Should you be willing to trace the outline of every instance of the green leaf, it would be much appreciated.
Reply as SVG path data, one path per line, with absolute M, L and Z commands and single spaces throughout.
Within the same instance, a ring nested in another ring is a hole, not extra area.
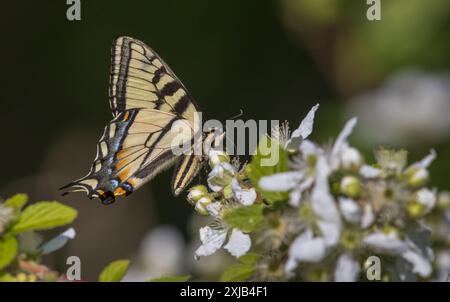
M 264 220 L 263 211 L 263 205 L 259 204 L 254 204 L 250 206 L 239 207 L 227 212 L 224 216 L 225 221 L 228 223 L 231 228 L 235 227 L 244 232 L 252 232 L 259 228 L 263 224 Z
M 15 282 L 17 281 L 16 278 L 14 278 L 11 274 L 7 273 L 2 273 L 4 274 L 0 274 L 0 282 Z
M 77 217 L 77 211 L 70 207 L 55 201 L 42 201 L 27 207 L 19 216 L 18 221 L 12 226 L 12 232 L 17 233 L 21 233 L 26 231 L 47 229 L 62 226 L 70 223 Z
M 288 192 L 271 192 L 262 190 L 259 186 L 259 180 L 264 176 L 268 176 L 277 173 L 284 172 L 289 170 L 288 163 L 288 152 L 276 142 L 265 136 L 259 143 L 256 154 L 252 158 L 251 163 L 246 166 L 246 173 L 253 185 L 262 195 L 264 199 L 271 203 L 287 200 L 289 196 Z M 278 154 L 278 161 L 273 165 L 266 165 L 265 161 L 271 158 L 276 158 L 276 151 Z
M 119 282 L 124 276 L 128 268 L 129 264 L 129 260 L 118 260 L 111 262 L 108 266 L 104 268 L 100 274 L 99 279 L 100 282 Z
M 251 277 L 254 274 L 255 270 L 255 265 L 247 264 L 236 264 L 227 268 L 222 274 L 220 278 L 220 281 L 225 282 L 231 282 L 244 281 Z
M 17 253 L 18 249 L 18 244 L 17 239 L 13 236 L 8 236 L 0 238 L 0 270 L 9 265 L 14 259 Z
M 261 259 L 261 255 L 254 253 L 248 253 L 238 258 L 239 263 L 231 266 L 226 269 L 222 274 L 219 281 L 227 282 L 244 281 L 250 278 L 254 274 L 256 267 L 257 262 Z
M 182 275 L 178 276 L 167 276 L 156 278 L 154 278 L 147 281 L 149 282 L 185 282 L 191 279 L 193 277 L 190 275 Z
M 261 258 L 262 256 L 258 254 L 254 253 L 248 253 L 240 257 L 239 258 L 239 262 L 243 264 L 255 265 Z
M 4 203 L 4 205 L 5 205 L 12 208 L 17 212 L 15 213 L 19 212 L 28 201 L 28 196 L 25 194 L 17 194 L 7 199 Z

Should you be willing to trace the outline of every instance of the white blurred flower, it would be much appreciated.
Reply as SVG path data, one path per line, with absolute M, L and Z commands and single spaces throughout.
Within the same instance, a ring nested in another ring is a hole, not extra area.
M 361 269 L 360 263 L 352 258 L 351 253 L 343 253 L 339 258 L 337 262 L 334 274 L 334 280 L 337 282 L 355 282 L 359 273 Z
M 431 274 L 432 270 L 431 262 L 433 257 L 431 250 L 426 246 L 421 247 L 415 242 L 408 237 L 404 240 L 400 239 L 397 233 L 394 231 L 387 234 L 385 233 L 377 232 L 370 234 L 364 238 L 364 242 L 367 246 L 388 254 L 400 256 L 412 266 L 412 272 L 421 276 L 422 277 L 427 277 Z M 405 274 L 405 272 L 400 272 L 400 274 Z M 423 242 L 419 244 L 424 244 Z
M 221 218 L 220 213 L 223 206 L 218 201 L 207 206 L 207 209 L 210 215 L 215 218 L 215 221 L 210 225 L 203 227 L 199 230 L 201 245 L 196 250 L 194 254 L 194 258 L 197 259 L 203 256 L 208 256 L 213 254 L 222 247 L 224 247 L 231 254 L 237 258 L 247 253 L 251 246 L 251 241 L 250 236 L 235 228 L 230 229 L 225 221 Z M 224 243 L 229 236 L 227 244 Z M 231 232 L 230 236 L 227 235 Z
M 450 133 L 450 80 L 449 74 L 429 74 L 419 71 L 406 70 L 391 77 L 378 89 L 367 94 L 358 96 L 351 100 L 349 110 L 351 115 L 360 116 L 362 123 L 357 135 L 371 143 L 395 145 L 416 144 L 423 142 L 439 142 L 449 137 Z
M 233 178 L 232 183 L 232 189 L 234 196 L 239 202 L 245 206 L 249 206 L 253 204 L 257 198 L 257 194 L 254 188 L 244 188 L 240 185 L 238 180 Z
M 309 229 L 299 235 L 292 243 L 289 250 L 289 257 L 285 265 L 285 273 L 290 274 L 297 266 L 299 262 L 317 263 L 323 260 L 326 254 L 326 244 L 324 239 L 320 237 L 318 238 L 313 237 L 313 232 Z
M 135 261 L 133 261 L 123 281 L 140 281 L 163 276 L 169 276 L 184 273 L 183 268 L 183 261 L 186 247 L 183 237 L 179 230 L 171 226 L 158 226 L 150 231 L 144 238 L 142 242 Z

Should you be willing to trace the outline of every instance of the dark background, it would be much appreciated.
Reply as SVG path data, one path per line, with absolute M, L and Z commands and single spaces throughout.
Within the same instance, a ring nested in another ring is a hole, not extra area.
M 63 268 L 66 255 L 79 255 L 83 262 L 83 277 L 93 279 L 101 268 L 113 259 L 135 257 L 142 238 L 157 225 L 174 225 L 186 241 L 199 236 L 190 227 L 192 208 L 182 197 L 174 198 L 170 192 L 171 169 L 161 174 L 133 195 L 107 207 L 80 194 L 61 197 L 56 188 L 87 173 L 95 154 L 95 145 L 111 115 L 107 100 L 111 42 L 117 35 L 126 35 L 141 39 L 157 51 L 171 67 L 189 90 L 207 117 L 224 120 L 244 110 L 243 119 L 288 120 L 294 128 L 313 104 L 321 102 L 312 139 L 325 142 L 336 136 L 346 119 L 353 114 L 352 105 L 357 97 L 382 88 L 387 79 L 399 72 L 412 69 L 448 80 L 450 61 L 450 10 L 448 1 L 382 0 L 382 21 L 369 22 L 366 17 L 367 6 L 364 1 L 315 0 L 245 1 L 234 0 L 222 1 L 195 0 L 191 1 L 81 1 L 81 21 L 67 21 L 66 16 L 67 5 L 64 0 L 50 1 L 4 1 L 0 7 L 1 57 L 1 149 L 0 196 L 7 197 L 17 192 L 27 192 L 33 201 L 57 199 L 78 209 L 79 216 L 75 224 L 78 236 L 67 248 L 48 260 Z M 409 148 L 411 161 L 423 157 L 432 146 L 438 151 L 438 158 L 432 168 L 432 184 L 444 189 L 450 189 L 447 174 L 450 159 L 449 128 L 440 128 L 441 134 L 435 138 L 435 130 L 414 132 L 409 140 L 387 138 L 369 139 L 363 132 L 352 138 L 351 143 L 364 151 L 367 161 L 373 160 L 371 149 L 379 144 Z M 444 94 L 444 111 L 437 109 L 426 122 L 432 124 L 448 112 L 449 96 Z M 404 106 L 400 112 L 413 120 L 420 112 L 413 106 Z M 395 118 L 385 122 L 395 125 Z M 407 133 L 399 138 L 409 137 L 412 133 Z

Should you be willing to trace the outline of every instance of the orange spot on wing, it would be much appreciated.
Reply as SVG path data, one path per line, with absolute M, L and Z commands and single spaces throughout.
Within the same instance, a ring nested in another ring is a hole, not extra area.
M 123 119 L 123 121 L 127 121 L 129 117 L 129 112 L 127 111 L 124 116 Z
M 119 186 L 116 190 L 115 188 L 114 195 L 115 196 L 120 196 L 125 195 L 128 193 L 125 190 L 120 187 Z

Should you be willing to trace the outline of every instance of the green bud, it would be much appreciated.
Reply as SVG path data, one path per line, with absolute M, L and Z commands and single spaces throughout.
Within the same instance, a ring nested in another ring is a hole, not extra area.
M 202 185 L 197 185 L 190 188 L 187 197 L 188 202 L 194 205 L 195 204 L 202 198 L 204 197 L 208 197 L 208 190 L 206 186 Z
M 345 176 L 341 181 L 340 185 L 340 189 L 342 193 L 349 197 L 354 198 L 359 197 L 361 193 L 361 185 L 359 179 L 353 176 Z
M 209 215 L 209 214 L 206 208 L 208 205 L 212 203 L 212 202 L 211 198 L 207 197 L 204 197 L 197 201 L 197 202 L 195 205 L 195 210 L 201 215 L 205 216 Z
M 450 193 L 445 191 L 439 193 L 437 199 L 437 207 L 441 209 L 449 209 L 450 207 Z
M 412 167 L 414 168 L 409 168 L 405 173 L 406 179 L 409 186 L 414 187 L 420 187 L 427 183 L 429 176 L 428 170 L 427 170 L 423 168 L 416 168 Z

